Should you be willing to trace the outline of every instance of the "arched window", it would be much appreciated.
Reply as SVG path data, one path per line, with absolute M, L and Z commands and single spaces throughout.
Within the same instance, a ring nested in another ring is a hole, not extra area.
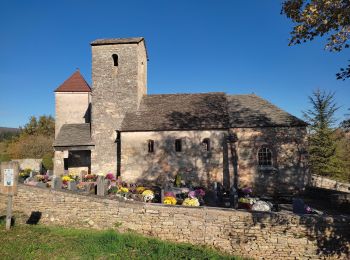
M 148 140 L 148 153 L 153 153 L 154 151 L 154 140 Z
M 258 152 L 258 165 L 261 166 L 272 166 L 272 153 L 270 149 L 264 146 L 260 148 Z
M 114 64 L 114 66 L 118 66 L 118 55 L 117 54 L 113 54 L 112 56 Z
M 204 138 L 202 142 L 203 151 L 210 151 L 210 139 L 208 138 Z

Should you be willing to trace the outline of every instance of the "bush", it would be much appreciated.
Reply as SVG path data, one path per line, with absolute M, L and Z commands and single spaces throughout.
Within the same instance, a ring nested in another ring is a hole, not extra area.
M 48 170 L 52 170 L 53 168 L 53 157 L 51 153 L 47 154 L 45 154 L 42 159 L 42 162 L 44 169 Z

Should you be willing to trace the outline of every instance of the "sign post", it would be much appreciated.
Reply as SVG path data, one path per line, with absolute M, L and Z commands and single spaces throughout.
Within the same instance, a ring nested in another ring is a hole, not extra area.
M 4 163 L 0 163 L 0 193 L 8 196 L 8 200 L 6 218 L 6 230 L 9 230 L 11 226 L 12 213 L 13 201 L 13 196 L 17 194 L 17 187 L 18 181 L 19 167 L 18 162 L 2 162 Z

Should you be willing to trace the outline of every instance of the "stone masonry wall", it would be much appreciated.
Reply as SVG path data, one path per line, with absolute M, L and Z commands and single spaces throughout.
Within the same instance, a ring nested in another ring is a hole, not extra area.
M 234 128 L 229 131 L 237 135 L 238 142 L 232 144 L 226 142 L 228 131 L 224 130 L 189 131 L 128 132 L 122 132 L 121 137 L 121 147 L 122 151 L 121 162 L 121 174 L 124 181 L 141 183 L 145 181 L 153 181 L 160 184 L 180 172 L 188 179 L 196 185 L 210 186 L 214 181 L 219 182 L 229 189 L 233 184 L 234 176 L 238 175 L 238 184 L 242 187 L 246 186 L 253 187 L 254 191 L 258 193 L 291 192 L 303 189 L 309 181 L 309 173 L 307 169 L 305 149 L 305 128 L 270 127 L 266 128 Z M 258 164 L 258 151 L 263 145 L 271 149 L 273 156 L 273 165 L 269 168 L 260 168 Z M 175 152 L 175 141 L 178 137 L 182 139 L 183 147 L 181 152 Z M 210 152 L 203 151 L 202 142 L 204 138 L 210 138 Z M 148 140 L 155 140 L 155 153 L 148 153 Z M 236 149 L 238 165 L 236 170 L 233 166 L 233 157 L 232 150 Z
M 142 42 L 138 44 L 117 44 L 92 46 L 92 78 L 93 82 L 92 91 L 92 137 L 95 147 L 91 155 L 91 168 L 93 173 L 106 173 L 111 172 L 116 173 L 117 162 L 116 130 L 120 130 L 122 121 L 126 113 L 137 110 L 142 95 L 146 94 L 147 88 L 146 76 L 147 68 L 146 50 Z M 114 54 L 118 55 L 118 66 L 114 66 L 112 55 Z
M 306 129 L 303 127 L 265 127 L 263 128 L 241 128 L 231 129 L 231 131 L 237 134 L 238 140 L 237 144 L 238 162 L 238 171 L 239 181 L 241 186 L 252 186 L 257 191 L 261 193 L 266 192 L 272 193 L 279 192 L 297 191 L 304 188 L 308 184 L 310 177 L 307 166 L 306 141 Z M 268 147 L 272 152 L 272 167 L 268 168 L 261 168 L 258 164 L 258 150 L 263 146 Z
M 160 184 L 164 184 L 167 180 L 175 178 L 176 174 L 181 173 L 186 183 L 191 182 L 195 186 L 203 185 L 208 186 L 214 182 L 218 182 L 223 183 L 224 174 L 223 145 L 224 138 L 227 131 L 223 130 L 209 130 L 207 131 L 172 131 L 150 132 L 122 132 L 121 137 L 122 142 L 121 145 L 122 152 L 121 161 L 121 174 L 123 181 L 130 183 L 135 183 L 154 182 Z M 182 152 L 175 152 L 175 139 L 182 139 Z M 210 138 L 210 151 L 205 151 L 202 143 L 205 138 Z M 148 140 L 154 140 L 154 152 L 149 154 L 148 150 Z
M 316 175 L 312 175 L 311 177 L 311 181 L 310 186 L 319 188 L 323 188 L 333 190 L 350 193 L 350 183 L 345 183 L 341 182 L 331 179 L 327 178 L 323 176 Z
M 69 227 L 81 227 L 99 229 L 117 229 L 121 231 L 132 231 L 166 240 L 177 242 L 188 242 L 194 244 L 206 245 L 238 255 L 262 259 L 306 259 L 337 258 L 346 259 L 345 253 L 349 253 L 350 229 L 349 218 L 341 217 L 298 216 L 293 214 L 271 213 L 253 213 L 228 209 L 224 209 L 200 207 L 196 208 L 177 206 L 170 206 L 137 202 L 124 202 L 102 198 L 92 195 L 82 195 L 29 186 L 19 185 L 18 195 L 14 198 L 14 210 L 30 215 L 34 212 L 41 212 L 40 223 L 47 225 L 57 225 Z M 6 197 L 0 194 L 0 213 L 4 214 L 6 207 Z

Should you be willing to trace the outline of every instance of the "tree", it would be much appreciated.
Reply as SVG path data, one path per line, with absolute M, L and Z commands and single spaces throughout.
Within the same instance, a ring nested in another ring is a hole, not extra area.
M 340 123 L 340 127 L 342 128 L 347 132 L 349 132 L 350 130 L 350 114 L 347 114 L 348 118 L 344 120 Z M 348 110 L 350 111 L 350 107 Z
M 43 158 L 45 155 L 46 161 L 48 156 L 53 154 L 53 150 L 52 146 L 54 138 L 54 132 L 55 124 L 54 119 L 50 116 L 45 116 L 45 115 L 38 118 L 32 116 L 27 124 L 21 129 L 19 137 L 13 140 L 8 146 L 7 151 L 11 156 L 13 158 Z
M 312 106 L 312 108 L 304 112 L 304 116 L 310 125 L 309 126 L 310 133 L 309 134 L 309 144 L 308 146 L 310 169 L 312 173 L 327 176 L 334 175 L 340 171 L 338 158 L 336 156 L 336 141 L 334 137 L 332 126 L 335 122 L 334 115 L 338 108 L 335 103 L 334 98 L 334 93 L 327 93 L 323 91 L 318 90 L 314 91 L 312 96 L 309 96 L 309 100 Z
M 21 134 L 28 135 L 42 135 L 50 137 L 54 137 L 55 123 L 53 117 L 44 115 L 39 117 L 39 121 L 35 116 L 32 116 L 27 124 L 22 128 L 21 129 Z
M 311 41 L 316 37 L 323 37 L 324 35 L 328 35 L 327 42 L 324 49 L 334 52 L 339 52 L 346 48 L 349 48 L 350 30 L 350 0 L 285 0 L 282 5 L 282 9 L 281 13 L 284 14 L 296 24 L 293 28 L 289 45 L 299 44 L 303 42 Z M 350 77 L 350 63 L 346 68 L 342 68 L 339 73 L 336 74 L 337 79 L 340 79 L 344 80 Z

